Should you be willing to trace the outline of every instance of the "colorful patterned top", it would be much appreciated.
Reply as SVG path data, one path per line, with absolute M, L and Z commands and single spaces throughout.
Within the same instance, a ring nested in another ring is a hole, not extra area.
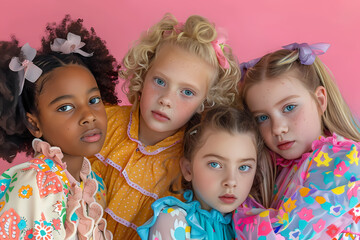
M 115 239 L 140 239 L 136 231 L 137 227 L 143 225 L 152 215 L 151 204 L 157 199 L 166 196 L 173 195 L 180 199 L 182 195 L 176 195 L 172 194 L 167 190 L 170 183 L 175 177 L 180 176 L 179 160 L 182 155 L 182 147 L 183 129 L 153 146 L 145 146 L 138 140 L 139 118 L 139 110 L 131 112 L 131 106 L 106 106 L 106 110 L 108 119 L 108 127 L 106 139 L 101 152 L 94 157 L 89 157 L 93 170 L 99 173 L 104 179 L 107 189 L 107 209 L 105 209 L 108 227 L 113 233 Z
M 360 175 L 359 154 L 360 144 L 333 134 L 332 137 L 325 138 L 321 137 L 312 144 L 313 152 L 306 154 L 293 165 L 285 166 L 281 171 L 277 179 L 275 198 L 272 209 L 264 209 L 253 200 L 249 198 L 244 204 L 237 209 L 234 215 L 234 223 L 238 239 L 325 239 L 360 239 L 360 202 L 359 197 Z
M 165 239 L 182 240 L 197 239 L 216 240 L 223 239 L 229 240 L 234 239 L 235 235 L 232 219 L 232 214 L 230 213 L 224 216 L 218 211 L 213 208 L 210 212 L 202 209 L 199 201 L 193 200 L 193 193 L 191 190 L 187 190 L 184 194 L 185 203 L 171 196 L 159 199 L 153 203 L 151 207 L 154 211 L 154 216 L 145 225 L 138 227 L 137 231 L 142 240 L 152 240 Z
M 0 239 L 22 239 L 26 240 L 31 239 L 41 240 L 62 239 L 112 239 L 112 234 L 106 228 L 106 221 L 102 218 L 105 201 L 105 192 L 103 180 L 91 170 L 90 162 L 84 157 L 83 165 L 80 174 L 81 183 L 77 182 L 66 169 L 66 164 L 61 161 L 63 155 L 58 147 L 52 147 L 47 143 L 35 138 L 33 142 L 34 150 L 41 153 L 35 158 L 27 162 L 14 166 L 3 173 L 0 178 Z

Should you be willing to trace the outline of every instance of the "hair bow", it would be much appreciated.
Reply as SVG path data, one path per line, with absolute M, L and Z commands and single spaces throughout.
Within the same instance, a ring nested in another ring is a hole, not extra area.
M 225 37 L 219 37 L 219 38 L 211 42 L 212 45 L 214 49 L 219 63 L 221 67 L 225 68 L 223 69 L 228 69 L 229 67 L 229 63 L 224 54 L 224 49 L 225 39 L 226 41 Z
M 85 43 L 81 41 L 81 37 L 77 35 L 70 32 L 67 35 L 67 39 L 57 38 L 55 39 L 53 44 L 50 45 L 52 51 L 64 53 L 64 54 L 77 53 L 85 57 L 90 57 L 94 54 L 92 53 L 87 53 L 80 49 L 81 48 L 85 45 Z
M 298 49 L 299 51 L 299 59 L 302 64 L 306 65 L 310 65 L 314 62 L 317 55 L 321 55 L 325 53 L 328 49 L 330 46 L 330 44 L 324 43 L 319 43 L 310 45 L 306 43 L 300 43 L 302 44 L 295 43 L 293 43 L 282 47 L 285 49 L 291 50 L 295 50 Z
M 242 81 L 245 75 L 247 69 L 248 70 L 250 68 L 254 67 L 260 60 L 262 58 L 255 58 L 257 59 L 253 59 L 247 62 L 244 62 L 239 65 L 239 66 L 241 73 L 241 77 L 240 81 Z
M 37 51 L 31 47 L 28 43 L 27 43 L 22 46 L 21 51 L 22 55 L 24 59 L 21 63 L 19 57 L 13 57 L 9 63 L 9 67 L 12 71 L 17 72 L 18 72 L 19 76 L 19 90 L 20 88 L 19 94 L 19 96 L 22 92 L 25 80 L 26 79 L 31 82 L 33 83 L 41 76 L 42 72 L 42 70 L 32 62 L 36 55 Z

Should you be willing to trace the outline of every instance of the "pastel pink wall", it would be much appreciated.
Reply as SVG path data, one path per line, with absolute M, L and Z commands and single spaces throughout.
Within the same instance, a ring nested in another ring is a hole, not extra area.
M 38 47 L 47 22 L 58 22 L 68 13 L 74 18 L 83 18 L 87 27 L 94 27 L 100 37 L 106 40 L 111 53 L 120 61 L 133 41 L 139 37 L 140 33 L 162 18 L 163 14 L 167 12 L 173 13 L 180 21 L 184 21 L 189 15 L 196 14 L 205 16 L 219 27 L 227 29 L 229 38 L 228 42 L 232 47 L 240 62 L 255 58 L 293 42 L 329 42 L 331 46 L 327 53 L 319 58 L 331 69 L 337 80 L 337 84 L 351 108 L 360 117 L 360 103 L 359 84 L 360 80 L 358 76 L 360 49 L 360 13 L 359 15 L 360 1 L 356 0 L 339 1 L 335 0 L 304 0 L 300 1 L 278 0 L 260 0 L 254 1 L 232 0 L 183 0 L 179 1 L 163 0 L 63 0 L 6 0 L 1 2 L 0 19 L 0 40 L 9 40 L 11 34 L 15 34 L 22 44 L 29 42 L 31 46 Z M 1 163 L 0 172 L 8 168 L 7 164 Z

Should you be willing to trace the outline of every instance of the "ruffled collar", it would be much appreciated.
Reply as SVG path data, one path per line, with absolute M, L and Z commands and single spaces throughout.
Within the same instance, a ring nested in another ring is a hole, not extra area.
M 191 228 L 191 239 L 205 239 L 209 240 L 218 239 L 234 239 L 235 236 L 232 219 L 232 213 L 229 213 L 224 216 L 218 211 L 214 209 L 210 211 L 205 210 L 201 208 L 200 202 L 193 200 L 193 193 L 190 189 L 184 192 L 184 197 L 187 202 L 183 202 L 176 198 L 171 196 L 166 197 L 159 199 L 153 203 L 151 207 L 154 211 L 154 216 L 158 216 L 161 211 L 165 208 L 177 206 L 185 210 L 187 214 L 185 218 L 188 224 Z M 156 221 L 156 217 L 154 217 L 149 223 L 139 227 L 137 230 L 142 239 L 147 239 L 150 228 L 154 225 Z
M 186 190 L 183 195 L 186 202 L 186 203 L 190 203 L 194 204 L 196 211 L 198 212 L 206 218 L 207 218 L 208 221 L 213 221 L 218 222 L 224 224 L 229 224 L 231 221 L 231 214 L 226 214 L 224 215 L 215 209 L 212 209 L 209 211 L 202 209 L 201 206 L 200 202 L 196 200 L 193 200 L 193 191 L 191 190 Z
M 32 142 L 32 146 L 35 152 L 35 155 L 39 154 L 43 154 L 46 158 L 49 158 L 53 160 L 55 164 L 59 165 L 64 171 L 69 181 L 70 185 L 75 184 L 80 187 L 80 182 L 79 182 L 68 172 L 66 163 L 62 161 L 64 155 L 59 147 L 53 146 L 46 142 L 41 140 L 42 139 L 35 138 Z M 91 165 L 89 161 L 89 160 L 84 157 L 84 161 L 83 161 L 81 170 L 80 171 L 80 179 L 86 179 L 87 177 L 91 172 Z
M 133 110 L 130 114 L 130 119 L 127 130 L 128 137 L 133 141 L 138 143 L 138 147 L 141 152 L 146 155 L 154 155 L 165 150 L 182 141 L 182 140 L 184 133 L 184 129 L 186 128 L 183 128 L 178 131 L 173 135 L 168 137 L 160 142 L 152 146 L 145 146 L 140 142 L 138 137 L 139 125 L 139 106 L 137 106 L 134 111 Z
M 349 149 L 350 149 L 353 143 L 352 141 L 334 133 L 333 132 L 332 136 L 324 137 L 325 136 L 320 136 L 318 140 L 316 140 L 312 143 L 311 152 L 304 153 L 300 158 L 296 159 L 285 159 L 283 158 L 279 155 L 273 152 L 272 153 L 276 155 L 276 165 L 280 166 L 284 168 L 290 168 L 294 166 L 295 165 L 299 166 L 308 158 L 310 154 L 317 149 L 321 148 L 324 144 L 330 144 L 332 149 L 336 151 L 336 149 L 341 149 L 345 146 L 349 147 Z

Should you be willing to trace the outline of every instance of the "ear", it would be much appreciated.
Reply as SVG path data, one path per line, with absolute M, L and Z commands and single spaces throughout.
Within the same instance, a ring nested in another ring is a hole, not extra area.
M 325 88 L 326 87 L 320 86 L 316 88 L 315 92 L 315 96 L 317 100 L 322 114 L 324 113 L 327 107 L 327 92 Z
M 189 160 L 184 157 L 183 156 L 180 160 L 180 166 L 184 179 L 189 182 L 193 179 L 192 178 L 191 163 L 190 160 Z
M 204 103 L 203 101 L 197 109 L 196 112 L 200 114 L 203 112 L 205 107 Z
M 30 123 L 31 127 L 28 127 L 28 129 L 33 136 L 37 138 L 43 137 L 42 136 L 42 132 L 40 128 L 40 124 L 38 118 L 34 115 L 30 113 L 26 113 L 27 121 Z

